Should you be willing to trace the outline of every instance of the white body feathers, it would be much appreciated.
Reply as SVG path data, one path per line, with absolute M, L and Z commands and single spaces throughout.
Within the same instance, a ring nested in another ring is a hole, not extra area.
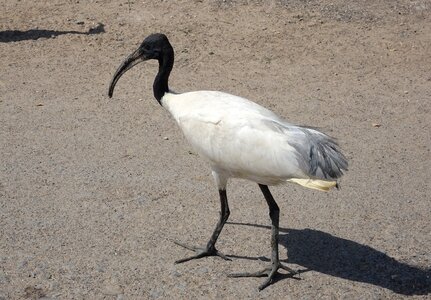
M 246 99 L 225 93 L 214 91 L 198 91 L 179 94 L 167 93 L 163 96 L 161 103 L 173 116 L 182 130 L 186 138 L 195 150 L 204 158 L 210 162 L 214 176 L 220 189 L 225 189 L 228 177 L 232 177 L 248 179 L 264 185 L 274 185 L 289 181 L 297 183 L 307 187 L 322 190 L 327 190 L 336 185 L 336 178 L 342 175 L 342 170 L 347 168 L 347 163 L 341 153 L 336 149 L 336 143 L 324 134 L 313 129 L 296 126 L 288 123 L 269 110 L 257 104 Z M 322 144 L 329 143 L 331 157 L 319 164 L 319 154 L 321 159 L 327 156 L 315 150 Z M 324 168 L 335 168 L 335 173 Z

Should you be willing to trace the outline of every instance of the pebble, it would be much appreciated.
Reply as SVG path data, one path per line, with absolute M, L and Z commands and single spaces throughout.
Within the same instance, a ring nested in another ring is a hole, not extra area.
M 184 291 L 186 290 L 187 286 L 187 284 L 186 284 L 182 282 L 183 283 L 178 283 L 176 286 L 179 290 Z
M 139 205 L 142 205 L 146 204 L 149 200 L 149 198 L 147 196 L 141 195 L 139 196 L 138 196 L 136 200 Z
M 207 273 L 209 272 L 208 268 L 204 267 L 200 267 L 202 268 L 197 269 L 197 272 L 202 274 Z
M 9 281 L 9 276 L 7 276 L 4 272 L 0 271 L 0 284 L 5 284 L 9 283 L 10 279 Z
M 110 295 L 113 296 L 119 295 L 123 293 L 122 289 L 120 285 L 116 283 L 108 281 L 109 282 L 106 282 L 102 290 L 102 293 L 106 295 Z
M 151 290 L 150 293 L 150 297 L 153 298 L 158 298 L 162 296 L 163 295 L 163 291 L 158 288 Z

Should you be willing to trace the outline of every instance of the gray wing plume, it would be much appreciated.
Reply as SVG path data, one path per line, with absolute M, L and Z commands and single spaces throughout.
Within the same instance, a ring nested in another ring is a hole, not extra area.
M 265 122 L 267 126 L 279 132 L 286 134 L 288 144 L 295 148 L 298 163 L 303 172 L 312 178 L 327 180 L 335 180 L 343 175 L 343 172 L 348 170 L 348 163 L 346 158 L 342 153 L 335 139 L 310 127 L 302 127 L 283 122 L 278 122 L 271 120 Z
M 314 129 L 311 128 L 295 127 L 304 133 L 303 138 L 300 138 L 296 141 L 288 141 L 298 152 L 305 166 L 308 166 L 307 170 L 310 176 L 321 179 L 334 180 L 342 176 L 344 171 L 348 171 L 348 163 L 346 158 L 342 153 L 336 141 L 332 138 Z

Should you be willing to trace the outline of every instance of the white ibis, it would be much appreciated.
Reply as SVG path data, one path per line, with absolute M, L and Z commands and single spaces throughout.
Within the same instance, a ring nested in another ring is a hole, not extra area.
M 231 274 L 230 277 L 268 276 L 259 289 L 263 289 L 271 283 L 280 268 L 292 273 L 295 272 L 280 262 L 278 252 L 279 208 L 267 187 L 287 182 L 293 182 L 308 188 L 325 191 L 337 186 L 337 180 L 347 169 L 348 164 L 346 158 L 340 151 L 336 142 L 328 136 L 312 128 L 296 126 L 287 122 L 269 110 L 247 99 L 217 91 L 198 91 L 183 93 L 174 93 L 169 89 L 168 81 L 174 62 L 174 50 L 164 33 L 150 34 L 135 51 L 124 60 L 115 73 L 109 87 L 109 97 L 112 97 L 114 88 L 120 77 L 129 69 L 141 62 L 152 59 L 157 60 L 160 65 L 153 86 L 153 91 L 156 99 L 173 117 L 196 152 L 209 162 L 219 191 L 221 206 L 220 218 L 213 233 L 205 247 L 201 248 L 188 246 L 181 243 L 176 244 L 197 252 L 192 256 L 175 262 L 179 263 L 208 256 L 219 256 L 229 261 L 229 258 L 217 250 L 215 245 L 219 235 L 230 214 L 226 192 L 228 178 L 242 178 L 257 182 L 269 207 L 269 215 L 272 222 L 271 238 L 272 253 L 270 266 L 259 272 Z

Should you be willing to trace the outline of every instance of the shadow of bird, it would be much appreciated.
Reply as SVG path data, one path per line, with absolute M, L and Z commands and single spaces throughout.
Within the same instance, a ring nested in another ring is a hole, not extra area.
M 288 256 L 287 262 L 304 267 L 308 271 L 315 271 L 347 280 L 366 283 L 385 288 L 402 295 L 427 295 L 431 293 L 431 269 L 413 266 L 400 262 L 384 253 L 371 247 L 349 240 L 337 237 L 325 232 L 311 229 L 292 229 L 280 228 L 279 244 L 286 248 Z M 269 226 L 247 223 L 229 222 L 226 224 L 248 226 L 271 229 Z M 229 255 L 231 257 L 255 260 L 269 260 L 264 258 Z
M 104 24 L 98 23 L 97 25 L 91 28 L 87 31 L 82 32 L 80 31 L 58 31 L 54 30 L 32 29 L 24 31 L 16 30 L 12 30 L 0 31 L 0 42 L 5 43 L 12 42 L 16 42 L 28 40 L 36 40 L 42 38 L 54 38 L 60 35 L 68 34 L 91 35 L 96 34 L 100 34 L 105 32 L 104 28 Z

